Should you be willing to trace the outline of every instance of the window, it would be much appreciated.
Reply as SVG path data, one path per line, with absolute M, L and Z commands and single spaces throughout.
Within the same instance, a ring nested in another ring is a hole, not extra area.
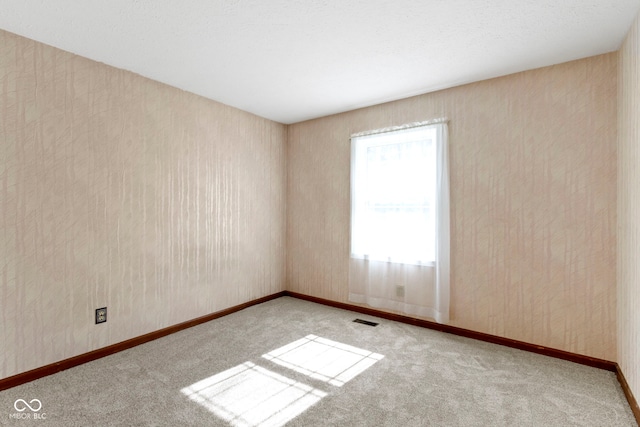
M 441 120 L 436 123 L 423 123 L 353 135 L 351 139 L 351 256 L 349 262 L 349 301 L 423 317 L 430 317 L 441 323 L 449 322 L 449 286 L 450 252 L 447 120 Z
M 351 258 L 358 258 L 409 264 L 435 265 L 437 245 L 438 173 L 438 147 L 439 125 L 425 125 L 352 137 L 352 178 Z

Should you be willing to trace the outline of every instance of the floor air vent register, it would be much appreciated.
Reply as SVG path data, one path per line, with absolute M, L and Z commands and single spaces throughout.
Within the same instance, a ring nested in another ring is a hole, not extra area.
M 378 323 L 365 320 L 359 319 L 354 319 L 353 322 L 362 324 L 375 327 L 376 325 L 377 327 Z

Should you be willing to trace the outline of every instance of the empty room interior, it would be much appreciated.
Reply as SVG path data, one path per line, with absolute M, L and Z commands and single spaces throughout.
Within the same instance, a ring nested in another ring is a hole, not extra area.
M 553 425 L 634 426 L 640 417 L 640 1 L 383 1 L 134 1 L 0 0 L 0 425 L 376 425 Z

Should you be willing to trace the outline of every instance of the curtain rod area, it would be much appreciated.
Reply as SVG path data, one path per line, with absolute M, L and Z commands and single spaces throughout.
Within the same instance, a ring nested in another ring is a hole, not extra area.
M 448 123 L 449 119 L 445 117 L 443 118 L 438 118 L 425 121 L 415 122 L 409 123 L 407 124 L 389 127 L 379 129 L 360 132 L 352 134 L 350 138 L 366 136 L 391 132 L 413 128 L 443 123 Z

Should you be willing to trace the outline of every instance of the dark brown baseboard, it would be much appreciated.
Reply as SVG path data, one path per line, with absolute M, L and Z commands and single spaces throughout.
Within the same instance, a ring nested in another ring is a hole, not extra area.
M 288 291 L 285 291 L 285 295 L 304 300 L 377 317 L 457 335 L 527 351 L 566 360 L 585 365 L 614 372 L 616 372 L 616 363 L 602 359 L 595 358 L 591 357 L 511 339 L 457 327 L 397 314 L 386 312 L 372 308 L 342 303 L 306 295 Z
M 637 423 L 640 427 L 640 407 L 631 390 L 627 382 L 625 377 L 618 364 L 616 364 L 616 372 L 617 378 L 623 390 Z
M 85 363 L 122 351 L 148 342 L 203 323 L 219 318 L 258 304 L 284 296 L 286 292 L 279 292 L 274 294 L 257 299 L 210 314 L 162 329 L 99 349 L 44 366 L 0 380 L 0 391 L 8 389 Z
M 475 331 L 402 315 L 390 313 L 367 307 L 338 302 L 288 291 L 283 291 L 254 300 L 207 315 L 137 337 L 80 355 L 22 373 L 0 380 L 0 391 L 4 390 L 95 360 L 206 322 L 228 315 L 246 308 L 284 296 L 287 296 L 350 311 L 457 335 L 557 358 L 597 368 L 615 372 L 638 424 L 640 427 L 640 408 L 621 370 L 617 363 L 605 360 L 577 354 Z
M 284 295 L 337 308 L 356 312 L 380 318 L 413 325 L 483 341 L 557 358 L 592 367 L 615 372 L 629 404 L 639 426 L 640 426 L 640 408 L 621 370 L 617 363 L 609 361 L 537 345 L 461 328 L 406 316 L 382 311 L 372 308 L 333 301 L 289 291 L 285 291 Z

